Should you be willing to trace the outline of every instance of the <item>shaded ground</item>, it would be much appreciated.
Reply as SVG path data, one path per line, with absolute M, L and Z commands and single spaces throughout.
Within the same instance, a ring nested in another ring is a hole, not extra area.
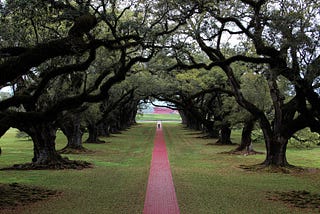
M 27 163 L 23 164 L 16 164 L 11 167 L 4 168 L 0 169 L 1 170 L 42 170 L 51 169 L 55 170 L 74 169 L 81 170 L 87 168 L 91 168 L 94 166 L 90 163 L 85 161 L 75 160 L 70 160 L 66 158 L 63 158 L 59 161 L 53 162 L 46 164 Z
M 223 144 L 218 141 L 216 142 L 210 142 L 205 145 L 210 146 L 226 146 L 235 145 L 239 145 L 235 143 L 225 144 Z M 203 137 L 198 137 L 201 138 L 208 139 L 212 139 L 212 138 L 205 136 Z
M 268 198 L 269 200 L 278 201 L 282 201 L 289 205 L 305 209 L 313 209 L 319 212 L 320 212 L 320 194 L 313 194 L 307 191 L 299 191 L 281 192 L 278 191 L 274 192 L 269 192 Z
M 65 147 L 65 148 L 62 149 L 57 152 L 60 154 L 93 154 L 94 152 L 94 151 L 87 149 L 84 147 L 77 149 Z
M 82 160 L 93 164 L 95 167 L 83 170 L 20 170 L 0 171 L 0 183 L 16 183 L 42 187 L 57 190 L 63 193 L 59 195 L 36 203 L 29 204 L 13 209 L 0 210 L 0 213 L 11 214 L 56 214 L 77 213 L 81 214 L 92 213 L 102 214 L 125 213 L 142 213 L 150 163 L 151 153 L 153 146 L 154 133 L 156 124 L 147 124 L 133 127 L 121 135 L 113 135 L 109 138 L 102 138 L 107 141 L 112 141 L 108 144 L 85 144 L 85 147 L 96 152 L 89 155 L 66 155 L 72 160 Z M 0 158 L 0 168 L 11 166 L 16 163 L 26 163 L 32 159 L 33 155 L 33 143 L 28 143 L 15 141 L 15 135 L 16 131 L 12 130 L 6 137 L 0 139 L 0 145 L 4 152 Z M 66 147 L 67 140 L 63 134 L 59 131 L 57 135 L 56 144 L 56 150 Z
M 253 150 L 249 151 L 245 150 L 236 151 L 238 150 L 232 150 L 230 151 L 225 151 L 218 154 L 222 154 L 237 155 L 243 155 L 245 156 L 249 155 L 253 155 L 266 154 L 263 152 L 261 152 Z
M 239 165 L 239 168 L 249 172 L 257 172 L 276 173 L 281 173 L 286 174 L 299 175 L 306 174 L 306 175 L 320 172 L 320 169 L 316 168 L 310 168 L 297 166 L 291 165 L 285 167 L 275 166 L 267 166 L 263 164 L 256 164 L 254 165 Z
M 31 204 L 35 202 L 48 199 L 51 197 L 61 194 L 60 192 L 53 190 L 44 189 L 44 188 L 28 186 L 16 183 L 13 183 L 9 184 L 0 184 L 0 210 L 19 208 L 22 206 Z

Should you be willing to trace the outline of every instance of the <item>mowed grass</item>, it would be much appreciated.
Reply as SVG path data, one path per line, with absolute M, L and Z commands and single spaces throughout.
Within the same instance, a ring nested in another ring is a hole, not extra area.
M 267 197 L 270 191 L 281 191 L 304 190 L 314 193 L 320 193 L 320 173 L 302 174 L 301 175 L 259 172 L 247 172 L 240 169 L 238 165 L 247 165 L 261 163 L 264 159 L 264 155 L 247 156 L 218 154 L 232 149 L 236 146 L 211 146 L 205 145 L 215 140 L 199 138 L 200 133 L 185 129 L 179 123 L 164 123 L 163 125 L 176 192 L 181 213 L 193 214 L 220 213 L 319 213 L 319 210 L 305 210 L 286 205 L 282 202 L 268 200 Z M 75 213 L 85 214 L 90 213 L 142 213 L 144 202 L 156 126 L 155 123 L 142 123 L 120 134 L 104 139 L 111 143 L 96 145 L 84 144 L 89 149 L 96 153 L 83 155 L 68 155 L 69 159 L 85 160 L 91 162 L 96 166 L 92 169 L 80 170 L 0 171 L 0 183 L 16 183 L 43 187 L 63 192 L 60 196 L 15 210 L 0 211 L 0 213 L 60 213 L 64 214 Z M 0 140 L 0 145 L 3 151 L 0 157 L 0 168 L 10 166 L 17 163 L 30 162 L 32 157 L 32 142 L 15 138 L 16 130 L 12 129 Z M 320 167 L 320 149 L 300 150 L 288 147 L 288 159 L 291 164 L 307 167 Z M 57 149 L 64 147 L 66 142 L 65 138 L 60 132 L 57 137 Z M 264 151 L 264 144 L 257 144 L 254 149 Z M 239 141 L 239 133 L 234 133 L 234 142 Z
M 274 201 L 268 200 L 269 192 L 280 191 L 305 190 L 316 194 L 320 194 L 320 172 L 304 174 L 290 174 L 259 172 L 247 172 L 238 167 L 241 165 L 249 165 L 261 163 L 264 159 L 266 155 L 259 155 L 249 156 L 220 154 L 221 152 L 233 150 L 236 146 L 210 146 L 206 144 L 215 140 L 199 138 L 200 133 L 184 129 L 182 125 L 170 124 L 165 124 L 164 127 L 166 142 L 178 200 L 181 213 L 209 213 L 258 213 L 319 213 L 320 209 L 314 210 L 302 209 L 287 205 L 280 201 Z M 320 148 L 315 148 L 311 150 L 300 150 L 288 147 L 288 161 L 292 164 L 307 167 L 316 167 L 320 168 Z M 259 151 L 264 151 L 264 144 L 256 144 L 255 149 Z M 240 139 L 233 139 L 235 142 Z
M 179 114 L 144 114 L 142 115 L 137 115 L 136 119 L 139 121 L 181 121 L 181 118 Z
M 149 171 L 155 128 L 155 124 L 140 124 L 120 134 L 104 139 L 111 143 L 95 145 L 84 144 L 86 148 L 96 152 L 92 154 L 80 155 L 68 155 L 69 159 L 85 160 L 95 165 L 94 169 L 76 170 L 46 170 L 38 171 L 34 170 L 28 171 L 0 171 L 0 183 L 11 183 L 16 182 L 22 184 L 45 187 L 46 188 L 61 191 L 62 195 L 46 201 L 38 202 L 31 206 L 27 206 L 18 210 L 12 210 L 0 211 L 0 213 L 39 213 L 43 214 L 50 213 L 59 213 L 63 214 L 80 213 L 142 213 Z M 18 163 L 30 162 L 32 157 L 32 142 L 15 138 L 16 130 L 12 129 L 0 140 L 0 145 L 2 149 L 2 154 L 0 157 L 0 168 L 6 167 Z M 62 148 L 66 144 L 66 140 L 60 132 L 57 137 L 57 149 Z

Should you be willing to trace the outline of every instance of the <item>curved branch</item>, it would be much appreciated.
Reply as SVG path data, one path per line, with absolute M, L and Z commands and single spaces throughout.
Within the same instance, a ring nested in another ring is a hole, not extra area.
M 95 58 L 95 49 L 91 50 L 90 55 L 87 60 L 82 63 L 64 66 L 41 74 L 42 79 L 39 84 L 35 87 L 35 92 L 31 95 L 17 95 L 13 97 L 7 99 L 0 102 L 0 110 L 4 110 L 12 106 L 18 106 L 22 104 L 31 104 L 36 102 L 41 95 L 42 93 L 45 89 L 48 83 L 54 78 L 60 75 L 70 73 L 76 71 L 83 71 L 87 69 Z
M 87 23 L 85 19 L 89 15 L 85 15 L 78 18 L 69 32 L 70 36 L 65 38 L 56 40 L 46 43 L 39 44 L 32 48 L 14 48 L 20 52 L 18 56 L 10 58 L 0 65 L 0 86 L 2 86 L 9 82 L 13 81 L 23 75 L 29 73 L 31 68 L 38 66 L 45 61 L 56 57 L 60 57 L 70 55 L 78 55 L 83 53 L 91 47 L 84 42 L 82 38 L 84 34 L 89 32 L 97 23 L 93 21 Z M 95 18 L 90 15 L 89 16 L 94 20 Z M 10 48 L 6 49 L 10 51 Z
M 249 57 L 241 55 L 236 55 L 224 60 L 211 62 L 210 64 L 201 63 L 197 63 L 194 61 L 193 60 L 193 64 L 188 64 L 190 65 L 185 64 L 180 61 L 175 65 L 167 69 L 169 71 L 171 71 L 175 69 L 183 69 L 187 70 L 196 69 L 200 69 L 202 68 L 208 70 L 212 69 L 213 67 L 217 67 L 228 66 L 236 62 L 242 62 L 258 64 L 267 64 L 272 62 L 272 60 L 273 59 L 269 58 Z

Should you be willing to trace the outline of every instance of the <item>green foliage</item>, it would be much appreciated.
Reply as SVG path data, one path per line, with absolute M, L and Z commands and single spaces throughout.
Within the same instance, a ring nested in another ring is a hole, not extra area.
M 61 36 L 66 34 L 66 22 L 62 20 L 58 20 L 59 11 L 55 10 L 50 10 L 49 6 L 50 5 L 42 1 L 36 0 L 30 1 L 8 1 L 5 5 L 4 10 L 2 15 L 2 19 L 0 22 L 2 30 L 4 30 L 4 34 L 1 34 L 4 43 L 2 44 L 5 46 L 20 46 L 24 47 L 36 44 L 42 42 L 57 38 Z
M 270 109 L 271 104 L 271 100 L 268 87 L 267 82 L 263 76 L 252 72 L 247 72 L 249 73 L 245 73 L 241 76 L 242 90 L 242 91 L 246 99 L 256 105 L 258 108 L 266 111 Z
M 95 104 L 91 104 L 81 115 L 83 118 L 84 123 L 85 121 L 87 122 L 89 121 L 94 124 L 96 122 L 102 118 L 103 113 L 100 109 L 101 103 L 93 103 Z
M 313 148 L 318 145 L 319 147 L 320 143 L 320 134 L 311 132 L 310 129 L 306 128 L 302 130 L 301 130 L 294 135 L 289 141 L 290 142 L 288 143 L 297 148 Z

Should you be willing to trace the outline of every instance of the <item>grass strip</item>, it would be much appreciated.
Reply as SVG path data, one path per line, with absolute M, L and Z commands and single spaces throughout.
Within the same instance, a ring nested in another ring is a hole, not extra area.
M 106 140 L 111 142 L 107 144 L 92 145 L 88 144 L 84 145 L 89 149 L 95 151 L 95 153 L 84 155 L 67 155 L 70 159 L 83 160 L 93 163 L 96 166 L 92 169 L 78 170 L 43 170 L 39 171 L 35 170 L 27 171 L 0 171 L 0 183 L 5 184 L 16 183 L 26 185 L 43 187 L 44 188 L 62 192 L 62 195 L 57 198 L 38 202 L 31 206 L 25 206 L 24 209 L 14 210 L 0 210 L 0 213 L 31 213 L 35 214 L 60 213 L 68 214 L 79 213 L 142 213 L 152 151 L 155 127 L 155 124 L 140 124 L 120 134 L 114 135 Z M 10 130 L 0 141 L 3 152 L 0 158 L 0 167 L 6 167 L 18 163 L 30 162 L 32 157 L 32 142 L 19 140 L 15 138 L 16 130 Z M 63 148 L 66 143 L 66 139 L 59 133 L 57 140 L 57 148 Z
M 307 205 L 305 209 L 293 206 L 289 203 L 284 202 L 280 200 L 270 200 L 270 192 L 307 191 L 313 194 L 320 194 L 320 175 L 319 171 L 313 173 L 293 174 L 259 172 L 247 172 L 238 167 L 241 165 L 248 165 L 261 163 L 265 157 L 264 155 L 255 155 L 251 156 L 219 154 L 222 152 L 232 150 L 236 146 L 207 146 L 208 143 L 214 141 L 213 139 L 203 139 L 201 133 L 188 130 L 183 128 L 182 125 L 164 124 L 165 137 L 179 205 L 182 213 L 258 213 L 319 213 L 319 209 L 309 209 Z M 290 163 L 302 166 L 320 167 L 320 149 L 298 151 L 293 148 L 288 148 L 288 159 Z M 263 144 L 259 144 L 254 147 L 260 151 L 264 150 Z M 239 138 L 233 140 L 239 142 Z

